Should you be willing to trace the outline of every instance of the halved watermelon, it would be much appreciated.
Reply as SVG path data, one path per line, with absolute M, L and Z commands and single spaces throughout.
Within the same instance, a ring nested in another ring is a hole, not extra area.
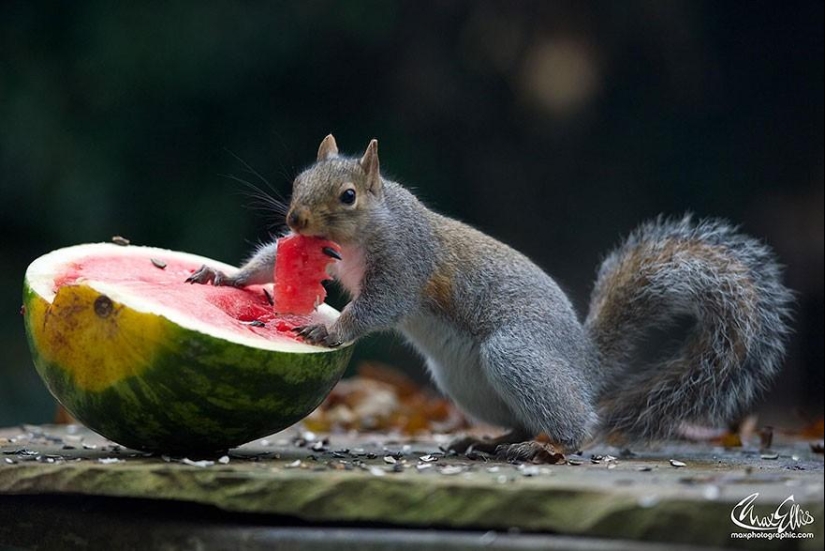
M 343 374 L 351 354 L 351 346 L 334 349 L 306 344 L 291 331 L 296 326 L 334 321 L 339 313 L 324 303 L 307 315 L 275 316 L 263 286 L 240 288 L 185 284 L 186 278 L 204 263 L 231 275 L 235 268 L 199 256 L 154 248 L 90 243 L 58 250 L 36 259 L 26 271 L 24 286 L 24 321 L 36 369 L 54 396 L 81 422 L 110 439 L 130 448 L 188 455 L 221 451 L 283 429 L 307 415 L 319 404 Z
M 316 237 L 311 237 L 294 234 L 290 234 L 278 240 L 274 272 L 274 311 L 281 313 L 308 314 L 326 299 L 326 291 L 321 282 L 332 278 L 327 272 L 328 265 L 340 258 L 340 247 L 334 242 Z

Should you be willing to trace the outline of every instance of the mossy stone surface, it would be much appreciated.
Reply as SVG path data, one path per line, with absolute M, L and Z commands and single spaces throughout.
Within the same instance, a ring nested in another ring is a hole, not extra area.
M 377 523 L 399 527 L 541 532 L 605 538 L 746 547 L 754 541 L 731 540 L 731 532 L 740 531 L 731 521 L 731 509 L 747 495 L 759 492 L 757 512 L 768 514 L 790 495 L 815 521 L 799 530 L 813 532 L 814 539 L 794 541 L 799 548 L 817 548 L 822 537 L 823 515 L 822 458 L 796 444 L 779 450 L 777 459 L 762 459 L 759 454 L 720 450 L 703 446 L 669 446 L 626 458 L 583 461 L 581 465 L 520 465 L 439 455 L 438 441 L 387 441 L 378 435 L 332 437 L 330 442 L 302 443 L 294 429 L 234 450 L 222 461 L 213 457 L 208 462 L 140 455 L 125 449 L 108 447 L 106 442 L 82 431 L 84 442 L 98 442 L 94 449 L 61 450 L 58 446 L 70 435 L 47 428 L 43 434 L 50 435 L 41 445 L 21 440 L 4 444 L 1 451 L 15 464 L 0 464 L 0 494 L 19 495 L 75 494 L 185 502 L 210 505 L 232 513 L 281 515 L 301 522 L 362 524 Z M 678 469 L 669 462 L 673 455 L 688 465 Z M 774 540 L 767 547 L 788 545 L 789 540 Z

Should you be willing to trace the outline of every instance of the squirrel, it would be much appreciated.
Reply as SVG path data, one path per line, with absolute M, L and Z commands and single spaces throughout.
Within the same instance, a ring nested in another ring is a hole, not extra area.
M 334 277 L 352 297 L 334 324 L 303 326 L 296 330 L 307 342 L 334 347 L 376 331 L 396 329 L 422 354 L 435 385 L 470 416 L 510 431 L 490 440 L 463 439 L 452 446 L 457 452 L 473 448 L 529 457 L 532 440 L 542 432 L 565 451 L 574 451 L 597 437 L 629 443 L 675 436 L 682 422 L 723 423 L 739 417 L 779 371 L 789 330 L 791 293 L 781 282 L 781 269 L 770 249 L 719 220 L 657 219 L 639 227 L 605 258 L 599 269 L 586 318 L 581 322 L 567 296 L 547 273 L 521 253 L 470 226 L 430 210 L 405 188 L 381 176 L 376 139 L 371 140 L 362 158 L 340 156 L 334 136 L 328 135 L 320 144 L 315 163 L 295 178 L 286 221 L 292 232 L 334 240 L 342 247 Z M 204 266 L 189 277 L 188 282 L 241 286 L 272 282 L 277 243 L 266 244 L 232 276 Z M 639 361 L 640 345 L 653 329 L 669 327 L 688 316 L 692 322 L 679 349 L 661 361 Z

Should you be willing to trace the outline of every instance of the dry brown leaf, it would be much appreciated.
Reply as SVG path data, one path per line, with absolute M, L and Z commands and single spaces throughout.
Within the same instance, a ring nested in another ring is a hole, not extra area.
M 378 431 L 394 431 L 410 435 L 431 432 L 452 432 L 468 427 L 467 420 L 450 401 L 438 395 L 428 387 L 419 385 L 398 370 L 375 362 L 359 365 L 356 376 L 339 382 L 322 405 L 303 422 L 309 430 L 320 432 L 331 432 L 341 430 Z

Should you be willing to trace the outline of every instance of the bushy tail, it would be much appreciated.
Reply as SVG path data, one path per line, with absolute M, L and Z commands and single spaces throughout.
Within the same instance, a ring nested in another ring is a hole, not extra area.
M 739 417 L 777 373 L 784 355 L 792 294 L 781 282 L 781 270 L 771 250 L 754 239 L 740 234 L 720 220 L 705 220 L 694 224 L 688 215 L 681 220 L 656 219 L 635 230 L 601 265 L 585 324 L 600 353 L 603 384 L 598 393 L 603 433 L 631 440 L 671 436 L 682 421 L 719 424 Z M 646 347 L 645 338 L 656 334 L 661 341 L 664 329 L 687 321 L 691 323 L 676 352 L 657 360 L 640 360 Z

